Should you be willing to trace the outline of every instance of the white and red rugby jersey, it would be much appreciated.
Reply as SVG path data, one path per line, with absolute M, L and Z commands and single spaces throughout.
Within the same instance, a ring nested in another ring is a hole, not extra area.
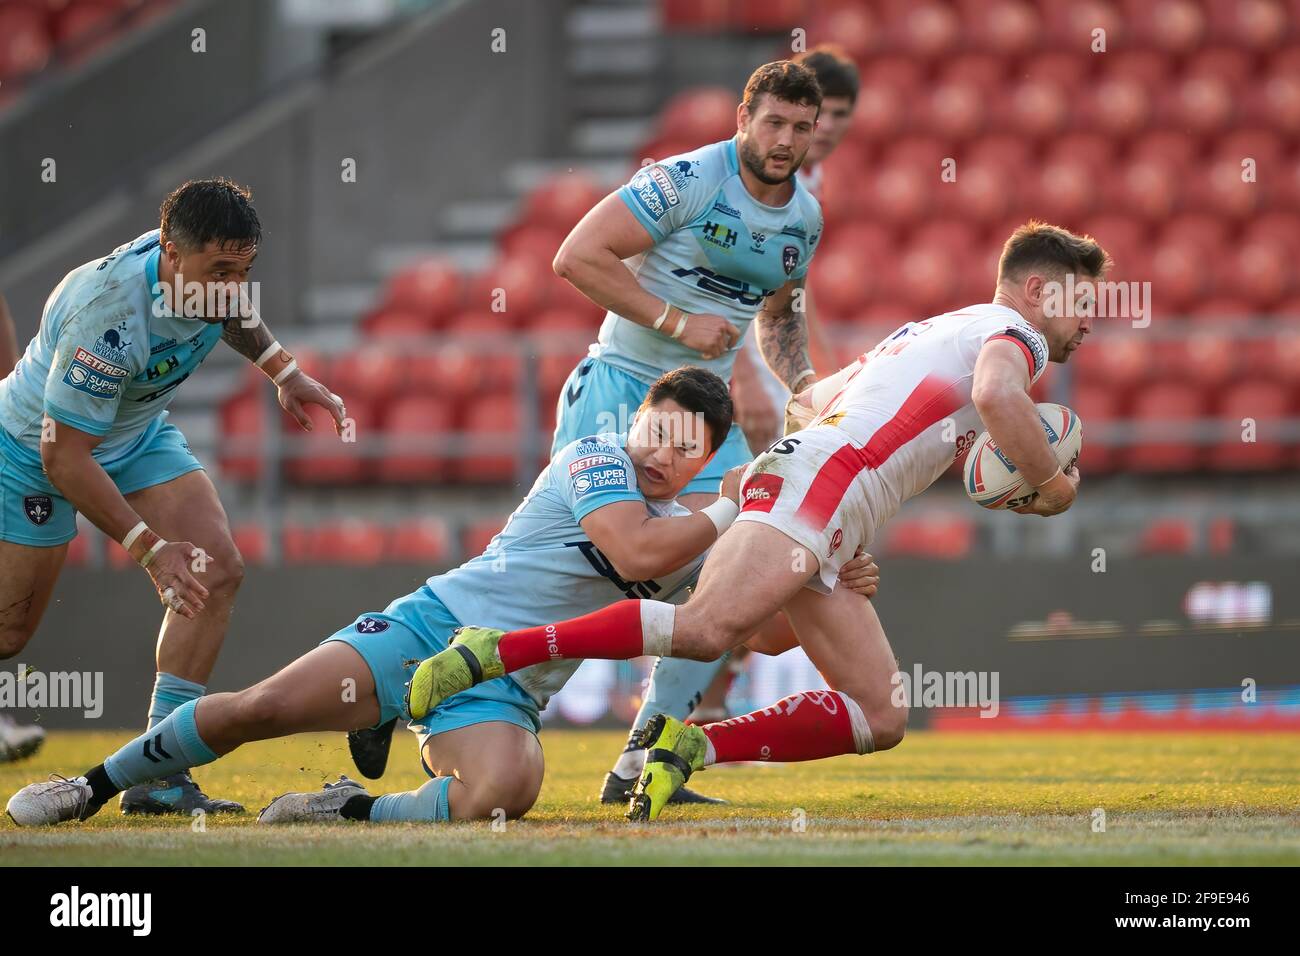
M 842 431 L 849 440 L 821 466 L 798 509 L 800 517 L 815 527 L 823 526 L 840 503 L 849 485 L 868 471 L 871 523 L 877 528 L 907 500 L 928 488 L 976 438 L 983 426 L 971 400 L 975 364 L 984 342 L 1001 337 L 1022 349 L 1032 384 L 1040 378 L 1048 362 L 1048 345 L 1043 335 L 1014 310 L 998 304 L 980 304 L 903 326 L 869 352 L 861 356 L 838 393 L 825 402 L 814 421 L 815 426 L 832 426 Z

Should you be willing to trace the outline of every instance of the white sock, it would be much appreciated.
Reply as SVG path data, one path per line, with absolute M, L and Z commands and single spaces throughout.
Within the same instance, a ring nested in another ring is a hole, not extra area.
M 641 600 L 640 604 L 644 654 L 648 656 L 663 657 L 671 656 L 673 631 L 675 616 L 675 606 L 664 602 L 649 600 Z

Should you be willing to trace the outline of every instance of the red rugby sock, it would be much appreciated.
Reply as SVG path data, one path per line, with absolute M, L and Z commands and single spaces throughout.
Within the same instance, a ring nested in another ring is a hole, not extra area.
M 704 725 L 702 729 L 712 745 L 714 753 L 713 763 L 744 761 L 797 762 L 870 751 L 869 732 L 865 732 L 865 720 L 859 716 L 859 732 L 855 733 L 853 712 L 858 710 L 855 702 L 836 691 L 808 691 L 787 697 L 764 709 L 724 721 Z M 859 742 L 860 733 L 866 739 Z
M 642 605 L 660 603 L 635 600 L 623 600 L 590 614 L 561 622 L 509 632 L 500 641 L 498 651 L 508 673 L 546 661 L 560 659 L 632 659 L 646 653 L 642 624 Z

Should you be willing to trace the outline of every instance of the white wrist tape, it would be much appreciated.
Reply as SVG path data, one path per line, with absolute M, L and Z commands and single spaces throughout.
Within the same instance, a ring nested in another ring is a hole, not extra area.
M 736 519 L 740 512 L 739 504 L 724 496 L 700 510 L 700 513 L 706 515 L 713 523 L 719 536 L 729 528 Z
M 277 340 L 268 347 L 255 362 L 256 367 L 262 367 L 266 361 L 280 351 L 281 347 Z
M 800 372 L 794 380 L 794 386 L 796 387 L 791 389 L 792 392 L 798 391 L 798 387 L 808 376 L 816 377 L 816 370 L 810 367 Z
M 663 310 L 653 324 L 652 328 L 657 331 L 660 330 L 665 322 L 672 307 L 667 301 L 665 301 Z
M 144 531 L 148 529 L 145 521 L 141 520 L 133 527 L 121 541 L 122 547 L 129 552 L 131 547 Z
M 140 560 L 140 566 L 146 568 L 150 565 L 160 550 L 169 543 L 165 540 L 159 537 L 150 549 Z
M 688 314 L 683 313 L 676 327 L 671 336 L 674 339 L 680 339 L 686 327 L 689 318 Z
M 1056 479 L 1059 476 L 1063 474 L 1062 468 L 1058 466 L 1056 472 L 1046 480 L 1033 486 L 1036 488 L 1040 488 Z
M 296 359 L 292 359 L 273 379 L 273 383 L 278 386 L 295 372 L 298 371 L 298 365 Z

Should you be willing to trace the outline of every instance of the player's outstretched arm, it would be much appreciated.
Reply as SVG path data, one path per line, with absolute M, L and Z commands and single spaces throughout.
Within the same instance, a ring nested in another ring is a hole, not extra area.
M 41 442 L 41 458 L 44 469 L 52 484 L 94 525 L 114 540 L 121 542 L 133 559 L 149 572 L 162 602 L 178 614 L 191 619 L 203 608 L 208 592 L 189 571 L 195 547 L 188 541 L 168 542 L 150 530 L 91 454 L 104 438 L 47 418 L 44 431 L 53 439 Z
M 816 377 L 809 354 L 809 337 L 804 308 L 804 278 L 791 280 L 767 298 L 762 310 L 756 315 L 756 334 L 760 351 L 769 368 L 792 393 L 797 393 Z
M 293 356 L 279 345 L 260 316 L 255 311 L 250 317 L 234 316 L 224 321 L 222 339 L 235 350 L 255 364 L 277 386 L 279 403 L 305 430 L 312 431 L 313 425 L 303 406 L 314 404 L 326 409 L 334 420 L 336 432 L 342 435 L 346 410 L 342 399 L 299 368 Z
M 676 571 L 706 551 L 738 515 L 740 476 L 745 465 L 729 470 L 723 481 L 723 493 L 715 503 L 698 512 L 687 515 L 668 517 L 651 517 L 641 501 L 618 501 L 594 510 L 581 519 L 581 527 L 589 539 L 607 558 L 621 577 L 629 581 L 650 580 Z
M 716 358 L 739 341 L 739 331 L 721 315 L 687 314 L 642 288 L 623 261 L 646 252 L 655 244 L 655 239 L 630 210 L 618 192 L 613 192 L 592 208 L 563 242 L 553 262 L 553 270 L 598 305 L 624 318 L 678 340 L 707 359 Z
M 1078 474 L 1073 468 L 1070 474 L 1063 473 L 1047 440 L 1035 406 L 1028 393 L 1030 378 L 1023 351 L 1016 345 L 1006 340 L 993 339 L 984 344 L 976 361 L 972 390 L 972 400 L 991 437 L 1037 491 L 1038 496 L 1032 504 L 1018 511 L 1046 516 L 1057 514 L 1069 508 L 1077 494 Z

